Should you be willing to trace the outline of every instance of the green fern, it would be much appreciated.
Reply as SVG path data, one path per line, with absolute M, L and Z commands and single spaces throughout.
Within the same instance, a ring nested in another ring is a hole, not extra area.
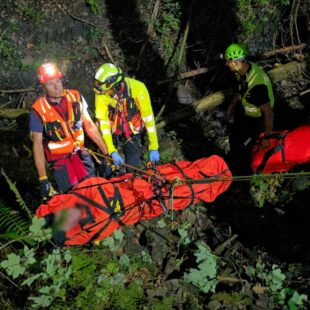
M 27 234 L 29 225 L 28 221 L 21 216 L 18 212 L 11 209 L 11 208 L 7 207 L 3 201 L 0 201 L 0 223 L 1 231 L 3 232 L 0 236 L 2 238 L 6 238 L 13 239 Z
M 27 206 L 24 200 L 20 194 L 15 184 L 16 183 L 13 183 L 5 173 L 3 169 L 2 171 L 2 174 L 6 180 L 7 184 L 8 184 L 11 191 L 15 194 L 16 198 L 16 200 L 21 208 L 26 212 L 30 220 L 31 218 L 32 220 L 32 214 L 30 210 Z

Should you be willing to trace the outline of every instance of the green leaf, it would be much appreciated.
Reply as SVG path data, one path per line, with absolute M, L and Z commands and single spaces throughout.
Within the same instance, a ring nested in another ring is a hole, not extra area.
M 7 260 L 6 260 L 2 262 L 1 263 L 1 267 L 5 268 L 19 264 L 21 259 L 20 256 L 17 255 L 13 253 L 11 253 L 7 256 Z
M 114 236 L 116 240 L 122 241 L 124 237 L 124 235 L 122 231 L 121 230 L 117 230 L 114 232 Z
M 22 282 L 22 285 L 26 285 L 31 286 L 32 283 L 40 277 L 41 277 L 41 275 L 43 274 L 40 273 L 36 274 L 28 278 Z
M 45 307 L 49 307 L 51 305 L 52 301 L 52 300 L 51 296 L 42 295 L 38 297 L 29 297 L 28 299 L 33 301 L 36 306 Z
M 203 272 L 202 273 L 210 278 L 215 278 L 217 274 L 217 265 L 214 259 L 208 259 L 198 265 L 199 269 Z
M 34 217 L 32 220 L 32 224 L 29 228 L 29 231 L 33 233 L 37 233 L 41 232 L 43 228 L 46 223 L 44 218 L 42 217 L 43 218 L 38 218 Z
M 102 271 L 106 273 L 112 273 L 110 274 L 117 272 L 118 272 L 119 268 L 118 264 L 115 262 L 111 262 L 113 261 L 109 262 L 106 266 Z
M 66 250 L 64 257 L 65 262 L 69 263 L 70 262 L 72 258 L 70 250 Z
M 115 242 L 113 237 L 108 237 L 102 241 L 102 245 L 107 246 L 105 247 L 109 247 L 110 251 L 111 250 L 115 248 Z
M 26 265 L 30 265 L 35 263 L 36 261 L 36 259 L 34 257 L 35 253 L 34 252 L 34 248 L 30 249 L 26 246 L 24 247 L 25 263 Z
M 2 174 L 6 180 L 7 184 L 8 184 L 11 191 L 15 194 L 16 198 L 16 200 L 21 208 L 26 212 L 30 220 L 32 218 L 32 214 L 30 210 L 27 206 L 25 202 L 19 192 L 16 186 L 9 178 L 2 169 Z
M 274 264 L 271 274 L 271 278 L 270 289 L 274 292 L 279 290 L 283 287 L 283 283 L 286 277 L 282 272 L 280 268 L 277 268 Z
M 1 267 L 5 269 L 8 274 L 9 275 L 13 277 L 14 279 L 25 273 L 26 269 L 26 268 L 21 265 L 20 266 L 21 258 L 21 257 L 13 253 L 10 253 L 7 257 L 8 259 L 2 262 L 1 263 Z
M 130 257 L 129 259 L 128 255 L 125 254 L 121 256 L 119 260 L 120 265 L 124 267 L 128 267 L 130 264 Z
M 164 218 L 160 219 L 157 223 L 157 227 L 160 228 L 165 228 L 166 227 L 166 223 Z
M 10 271 L 12 276 L 14 279 L 25 273 L 26 269 L 26 268 L 20 265 L 16 265 L 11 267 L 10 266 Z
M 50 292 L 52 288 L 51 286 L 43 286 L 43 287 L 39 289 L 39 292 L 43 294 L 48 294 L 46 295 L 50 294 Z
M 296 306 L 303 306 L 304 302 L 306 302 L 308 300 L 308 296 L 304 294 L 300 294 L 296 291 L 294 291 L 293 295 L 288 302 L 288 303 L 290 310 L 294 310 L 299 308 L 301 308 Z

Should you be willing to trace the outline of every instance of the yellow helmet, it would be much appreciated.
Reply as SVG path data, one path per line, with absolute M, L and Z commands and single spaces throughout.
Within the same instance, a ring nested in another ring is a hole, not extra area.
M 94 90 L 99 93 L 104 92 L 114 87 L 118 84 L 122 82 L 124 78 L 124 75 L 122 70 L 113 64 L 109 63 L 105 63 L 99 67 L 95 75 L 95 83 Z

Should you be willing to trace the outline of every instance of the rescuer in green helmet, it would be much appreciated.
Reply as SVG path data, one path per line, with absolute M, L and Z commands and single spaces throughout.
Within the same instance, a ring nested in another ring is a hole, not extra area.
M 235 73 L 238 84 L 238 90 L 227 110 L 227 119 L 230 120 L 237 104 L 241 101 L 244 111 L 244 117 L 243 121 L 245 125 L 244 128 L 248 136 L 244 145 L 255 142 L 259 134 L 263 132 L 266 136 L 272 133 L 273 127 L 273 114 L 274 98 L 272 86 L 270 79 L 261 67 L 254 63 L 247 61 L 247 48 L 242 44 L 234 43 L 229 45 L 225 52 L 226 64 L 233 73 Z M 269 145 L 269 140 L 263 138 L 262 147 L 266 149 Z M 242 119 L 236 119 L 236 122 L 240 122 Z
M 149 159 L 150 162 L 158 162 L 160 158 L 157 134 L 153 112 L 150 97 L 146 86 L 140 81 L 127 77 L 122 70 L 122 69 L 110 63 L 106 63 L 99 67 L 95 75 L 94 87 L 95 95 L 96 117 L 99 123 L 102 136 L 107 145 L 108 151 L 116 165 L 124 163 L 124 160 L 118 152 L 117 148 L 121 147 L 125 156 L 125 162 L 130 165 L 137 167 L 140 165 L 140 160 L 142 153 L 141 134 L 146 131 L 148 139 Z

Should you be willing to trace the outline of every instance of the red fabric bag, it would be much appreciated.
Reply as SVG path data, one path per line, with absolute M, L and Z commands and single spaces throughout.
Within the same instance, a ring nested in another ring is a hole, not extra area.
M 264 150 L 261 146 L 260 142 L 262 138 L 261 136 L 258 144 L 253 147 L 251 165 L 252 170 L 257 173 L 263 173 L 284 172 L 288 171 L 298 164 L 306 163 L 310 161 L 310 125 L 305 125 L 290 131 L 279 131 L 269 136 L 270 147 Z

